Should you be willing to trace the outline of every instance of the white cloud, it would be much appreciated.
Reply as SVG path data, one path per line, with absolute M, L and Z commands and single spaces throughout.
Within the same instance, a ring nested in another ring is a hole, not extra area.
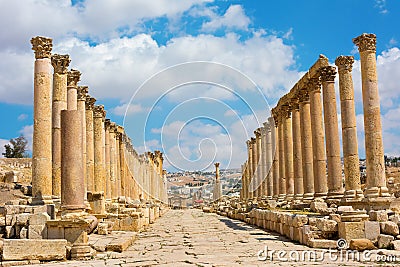
M 389 12 L 387 8 L 386 7 L 386 0 L 375 0 L 375 5 L 374 7 L 378 9 L 380 14 L 385 14 Z
M 239 111 L 234 110 L 230 109 L 228 110 L 224 113 L 225 118 L 226 117 L 235 117 L 239 115 Z
M 20 114 L 17 119 L 20 121 L 26 120 L 28 116 L 27 114 Z
M 28 141 L 28 145 L 27 150 L 32 151 L 32 147 L 33 133 L 33 125 L 26 125 L 28 126 L 24 126 L 19 132 L 20 134 L 24 135 L 24 136 L 27 140 Z
M 250 23 L 251 22 L 249 18 L 245 13 L 243 8 L 239 5 L 231 5 L 226 11 L 224 15 L 220 16 L 214 13 L 210 15 L 210 21 L 206 22 L 202 25 L 202 30 L 208 32 L 217 30 L 221 28 L 225 27 L 229 29 L 236 29 L 247 30 Z
M 145 110 L 141 105 L 137 104 L 123 104 L 116 107 L 111 110 L 113 114 L 120 116 L 136 114 L 144 111 Z
M 0 139 L 0 158 L 4 158 L 3 152 L 4 153 L 5 151 L 5 147 L 3 147 L 7 144 L 9 144 L 9 140 L 4 139 Z

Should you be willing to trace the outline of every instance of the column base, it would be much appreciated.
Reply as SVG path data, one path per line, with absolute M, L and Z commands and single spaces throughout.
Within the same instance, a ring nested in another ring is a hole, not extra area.
M 340 192 L 328 192 L 327 196 L 326 201 L 328 204 L 339 204 L 341 200 L 343 197 L 343 191 L 338 191 Z
M 366 198 L 371 198 L 386 197 L 390 197 L 390 194 L 388 189 L 385 185 L 385 187 L 370 187 L 366 189 L 364 193 Z
M 36 197 L 32 198 L 31 206 L 32 205 L 41 205 L 54 204 L 53 197 L 51 196 L 39 196 L 41 197 Z
M 294 195 L 292 194 L 287 194 L 285 198 L 285 201 L 290 202 L 294 199 Z
M 314 198 L 317 198 L 326 199 L 327 195 L 327 192 L 317 192 L 319 193 L 315 192 L 314 194 Z
M 91 259 L 94 254 L 91 248 L 88 244 L 73 244 L 73 245 L 71 248 L 71 259 L 74 260 L 86 260 Z
M 355 201 L 359 201 L 363 199 L 364 197 L 364 195 L 361 189 L 356 189 L 358 190 L 346 190 L 344 193 L 342 200 L 342 202 L 345 202 L 350 201 L 348 202 Z
M 280 194 L 278 197 L 278 201 L 281 202 L 285 200 L 286 196 L 286 194 Z
M 294 200 L 299 200 L 299 201 L 303 200 L 303 198 L 304 194 L 297 194 L 294 196 Z
M 303 202 L 306 203 L 311 203 L 313 201 L 314 197 L 314 193 L 305 193 L 303 196 Z

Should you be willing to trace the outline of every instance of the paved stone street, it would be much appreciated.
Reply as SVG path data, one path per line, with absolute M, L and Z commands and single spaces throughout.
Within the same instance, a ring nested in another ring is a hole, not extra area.
M 329 254 L 325 254 L 325 259 L 321 261 L 313 261 L 287 262 L 277 259 L 278 251 L 274 255 L 274 260 L 259 261 L 257 256 L 258 252 L 267 246 L 269 250 L 292 252 L 292 257 L 296 257 L 296 253 L 310 249 L 302 245 L 295 244 L 282 237 L 248 225 L 240 221 L 230 219 L 211 213 L 204 213 L 199 210 L 194 209 L 190 210 L 172 210 L 160 218 L 143 233 L 137 235 L 137 239 L 131 247 L 123 253 L 107 252 L 103 254 L 98 254 L 94 260 L 88 261 L 70 261 L 32 266 L 121 266 L 125 267 L 132 266 L 308 266 L 312 265 L 327 266 L 371 266 L 371 263 L 349 262 L 342 261 L 336 262 L 329 260 Z M 317 252 L 317 258 L 321 258 L 321 253 L 325 250 L 311 250 Z M 284 257 L 289 257 L 289 255 L 280 254 Z

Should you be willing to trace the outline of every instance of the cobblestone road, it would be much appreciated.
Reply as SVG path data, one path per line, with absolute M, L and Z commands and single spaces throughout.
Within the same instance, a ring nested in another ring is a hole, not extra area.
M 342 261 L 335 262 L 329 259 L 329 254 L 325 254 L 325 259 L 321 261 L 306 261 L 302 260 L 298 262 L 278 260 L 278 252 L 285 258 L 291 256 L 295 258 L 304 251 L 311 249 L 302 245 L 295 244 L 280 236 L 245 224 L 240 221 L 233 220 L 210 213 L 204 213 L 199 210 L 171 210 L 147 229 L 147 231 L 140 234 L 134 244 L 123 253 L 112 253 L 98 254 L 94 260 L 88 261 L 71 261 L 56 263 L 50 263 L 36 266 L 117 266 L 125 267 L 140 266 L 262 266 L 371 266 L 371 263 L 350 262 Z M 275 249 L 274 260 L 260 261 L 256 255 L 267 246 L 270 254 Z M 317 257 L 321 258 L 322 250 L 311 250 L 316 252 Z

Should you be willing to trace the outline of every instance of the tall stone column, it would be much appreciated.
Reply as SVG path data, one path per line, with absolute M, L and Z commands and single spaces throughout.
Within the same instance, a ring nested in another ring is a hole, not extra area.
M 285 136 L 284 131 L 285 117 L 284 113 L 281 109 L 279 112 L 278 124 L 279 138 L 279 192 L 279 200 L 284 200 L 286 197 L 286 170 L 285 168 L 287 160 L 285 152 Z
M 107 200 L 111 200 L 111 181 L 110 177 L 111 167 L 110 169 L 111 163 L 111 159 L 110 142 L 111 144 L 110 135 L 110 119 L 105 119 L 105 197 Z
M 266 198 L 267 196 L 267 178 L 266 173 L 267 175 L 266 158 L 266 129 L 265 124 L 264 122 L 264 126 L 260 128 L 261 137 L 260 142 L 261 144 L 260 161 L 259 165 L 261 169 L 260 172 L 261 181 L 260 188 L 260 197 L 262 198 Z
M 104 110 L 104 105 L 96 105 L 94 108 L 94 115 L 93 113 L 94 119 L 94 174 L 95 172 L 94 181 L 94 189 L 96 193 L 104 192 L 105 188 L 104 187 L 105 172 L 103 164 L 104 161 L 103 156 L 103 150 L 104 146 L 103 144 L 104 136 L 103 138 L 104 130 L 104 122 L 106 114 Z
M 55 54 L 51 56 L 51 62 L 53 66 L 54 70 L 53 78 L 52 111 L 52 180 L 52 194 L 57 197 L 61 197 L 61 110 L 65 110 L 67 107 L 67 74 L 68 68 L 70 61 L 69 55 L 61 55 Z
M 363 194 L 361 188 L 359 163 L 358 146 L 354 97 L 354 92 L 352 76 L 352 66 L 354 62 L 353 56 L 338 56 L 335 61 L 336 66 L 338 66 L 339 80 L 340 103 L 341 109 L 342 134 L 343 152 L 344 163 L 345 185 L 344 200 L 359 200 L 363 198 Z
M 315 197 L 324 198 L 326 197 L 328 189 L 327 185 L 326 166 L 326 158 L 324 142 L 324 132 L 322 114 L 321 91 L 321 86 L 319 78 L 311 78 L 309 85 L 310 103 L 311 121 L 312 133 L 313 155 L 314 181 Z
M 273 157 L 273 151 L 272 134 L 272 130 L 274 130 L 274 127 L 269 120 L 264 124 L 265 134 L 265 169 L 264 174 L 266 178 L 264 184 L 266 189 L 265 192 L 267 196 L 267 199 L 272 199 L 273 193 L 273 186 L 274 188 L 272 171 Z
M 324 121 L 325 125 L 326 147 L 328 178 L 328 189 L 327 200 L 339 202 L 343 195 L 343 190 L 342 171 L 340 153 L 340 146 L 338 128 L 336 101 L 334 82 L 336 72 L 336 68 L 332 66 L 321 67 L 319 71 L 322 83 L 323 93 Z
M 95 192 L 94 187 L 94 179 L 95 175 L 94 170 L 94 121 L 93 114 L 94 106 L 96 99 L 92 97 L 87 97 L 85 103 L 86 111 L 85 113 L 86 121 L 86 169 L 87 191 L 91 192 Z
M 119 127 L 117 124 L 116 129 L 116 164 L 117 168 L 116 179 L 117 188 L 116 186 L 117 192 L 117 197 L 122 196 L 121 179 L 121 165 L 120 148 L 119 150 L 121 140 L 122 138 L 122 133 L 120 133 L 118 129 Z M 143 179 L 145 179 L 145 174 L 143 174 Z
M 292 131 L 293 137 L 292 135 L 293 145 L 293 158 L 294 180 L 294 196 L 295 200 L 300 200 L 303 198 L 304 190 L 303 180 L 302 151 L 301 128 L 300 123 L 300 113 L 298 99 L 292 99 L 291 107 L 292 111 Z
M 358 46 L 358 48 L 360 55 L 361 69 L 362 87 L 363 103 L 364 119 L 365 141 L 365 145 L 367 169 L 367 181 L 365 195 L 367 198 L 386 197 L 390 196 L 386 183 L 383 142 L 382 137 L 382 128 L 380 114 L 380 104 L 378 88 L 378 83 L 376 67 L 376 38 L 375 34 L 363 34 L 353 39 L 353 43 Z
M 220 178 L 220 173 L 219 168 L 220 162 L 219 164 L 218 162 L 214 164 L 216 168 L 215 175 L 215 181 L 213 197 L 214 201 L 219 199 L 222 195 L 222 190 Z
M 294 180 L 293 157 L 293 146 L 292 127 L 291 108 L 288 104 L 282 107 L 284 112 L 283 117 L 283 133 L 284 143 L 285 161 L 285 165 L 286 191 L 286 200 L 290 201 L 293 200 L 294 194 Z
M 88 86 L 78 86 L 77 95 L 77 108 L 80 112 L 81 116 L 80 121 L 81 119 L 82 128 L 81 126 L 82 132 L 82 156 L 83 168 L 84 186 L 85 192 L 84 197 L 86 205 L 87 203 L 87 178 L 86 180 L 87 174 L 87 168 L 86 161 L 87 163 L 86 134 L 86 99 L 88 96 Z
M 269 120 L 270 123 L 272 128 L 271 131 L 271 135 L 273 151 L 273 160 L 272 171 L 273 179 L 272 177 L 273 183 L 273 197 L 274 199 L 278 199 L 279 195 L 279 183 L 280 179 L 279 174 L 279 157 L 280 159 L 279 152 L 279 136 L 278 125 L 278 121 L 276 117 L 270 117 Z
M 260 200 L 262 196 L 262 181 L 263 183 L 262 170 L 263 166 L 262 159 L 263 150 L 262 149 L 261 130 L 261 128 L 259 128 L 255 131 L 254 132 L 256 140 L 255 144 L 256 148 L 256 159 L 257 157 L 256 166 L 256 185 L 255 189 L 256 197 L 259 201 Z
M 302 89 L 299 96 L 300 106 L 300 122 L 301 140 L 302 158 L 303 180 L 303 184 L 304 192 L 303 201 L 307 202 L 311 201 L 314 197 L 315 190 L 314 189 L 314 179 L 313 156 L 312 129 L 311 126 L 310 100 L 308 91 Z
M 70 110 L 77 110 L 77 100 L 76 100 L 78 95 L 77 90 L 78 92 L 78 87 L 77 82 L 79 82 L 81 73 L 78 70 L 72 69 L 67 73 L 67 109 Z
M 110 131 L 109 129 L 110 136 L 110 173 L 111 193 L 111 198 L 114 200 L 118 198 L 117 181 L 116 176 L 117 178 L 117 161 L 116 156 L 117 158 L 116 145 L 116 125 L 114 122 L 110 122 Z
M 250 187 L 251 187 L 251 183 L 253 176 L 253 146 L 252 141 L 251 139 L 247 141 L 247 147 L 248 159 L 247 163 L 248 167 L 247 188 L 247 193 L 246 191 L 247 199 L 248 200 L 253 199 L 253 192 Z
M 51 97 L 52 87 L 52 70 L 51 61 L 52 39 L 39 36 L 31 39 L 32 49 L 35 53 L 34 76 L 34 116 L 33 135 L 32 158 L 32 195 L 33 197 L 32 204 L 37 205 L 48 204 L 52 203 L 52 143 L 51 139 L 52 133 Z
M 257 142 L 255 137 L 252 137 L 251 139 L 252 151 L 252 175 L 250 183 L 250 190 L 252 194 L 252 199 L 255 200 L 257 199 L 257 183 L 258 175 L 257 177 L 258 158 L 258 151 Z
M 120 166 L 120 170 L 121 192 L 121 196 L 126 196 L 126 174 L 125 167 L 126 161 L 125 163 L 124 145 L 125 139 L 124 128 L 121 126 L 119 126 L 118 129 L 121 134 L 120 136 L 119 134 L 120 139 L 119 140 L 119 148 Z

